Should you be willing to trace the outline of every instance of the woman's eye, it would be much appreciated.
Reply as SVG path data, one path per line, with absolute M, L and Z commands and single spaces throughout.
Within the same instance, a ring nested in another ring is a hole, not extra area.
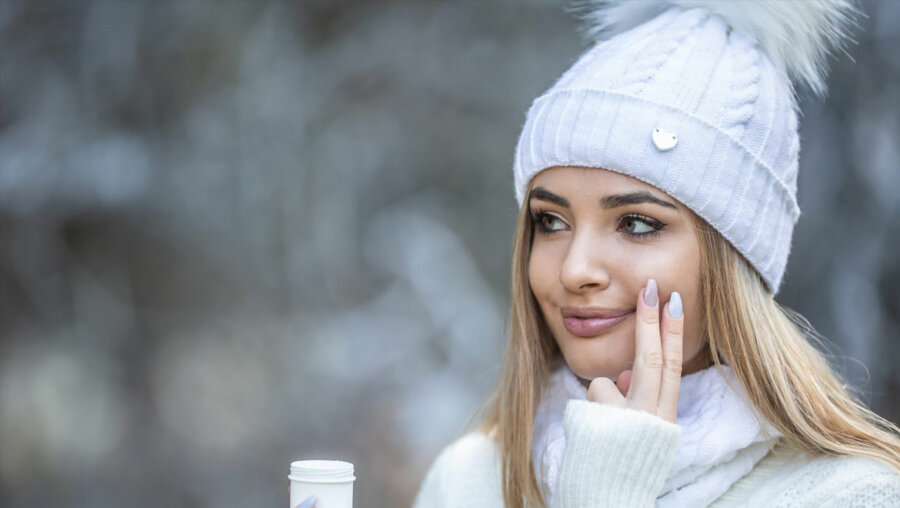
M 619 223 L 626 235 L 636 238 L 646 238 L 657 234 L 667 225 L 648 217 L 632 215 L 627 215 L 620 219 Z M 543 212 L 537 212 L 531 217 L 539 234 L 546 235 L 562 230 L 565 226 L 564 222 L 556 216 Z M 557 227 L 553 226 L 557 223 Z
M 657 234 L 667 225 L 651 219 L 632 215 L 624 216 L 620 223 L 624 229 L 626 234 L 633 237 L 649 237 Z
M 561 228 L 553 229 L 553 224 L 557 222 L 561 222 L 559 218 L 544 212 L 537 212 L 533 218 L 533 222 L 538 226 L 537 231 L 541 234 L 549 234 L 560 230 Z
M 639 234 L 654 231 L 654 228 L 647 225 L 645 221 L 634 217 L 626 217 L 622 222 L 625 228 L 629 232 L 633 234 Z
M 547 229 L 553 229 L 552 226 L 558 219 L 550 215 L 544 215 L 541 219 L 541 224 Z

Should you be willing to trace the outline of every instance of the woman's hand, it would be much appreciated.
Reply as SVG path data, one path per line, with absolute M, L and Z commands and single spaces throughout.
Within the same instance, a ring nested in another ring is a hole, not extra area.
M 300 503 L 296 508 L 316 508 L 318 501 L 317 496 L 309 496 Z
M 619 375 L 616 383 L 605 377 L 597 377 L 590 383 L 587 400 L 644 411 L 676 424 L 677 409 L 683 359 L 683 315 L 680 295 L 674 291 L 663 309 L 661 324 L 656 280 L 650 278 L 647 285 L 639 294 L 636 313 L 636 352 L 632 370 L 626 370 Z M 669 313 L 671 309 L 678 317 L 672 317 Z

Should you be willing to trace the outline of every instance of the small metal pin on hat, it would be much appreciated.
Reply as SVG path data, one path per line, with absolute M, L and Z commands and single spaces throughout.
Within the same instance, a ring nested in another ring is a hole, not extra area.
M 664 130 L 660 128 L 655 128 L 651 135 L 653 143 L 659 151 L 666 151 L 672 149 L 677 143 L 677 136 L 673 133 Z

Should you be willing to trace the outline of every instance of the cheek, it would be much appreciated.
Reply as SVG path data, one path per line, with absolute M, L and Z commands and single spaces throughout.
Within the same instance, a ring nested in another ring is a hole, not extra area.
M 685 308 L 684 351 L 686 355 L 693 355 L 702 348 L 702 344 L 701 338 L 703 335 L 703 329 L 702 325 L 703 313 L 699 307 L 701 302 L 696 297 L 689 300 L 685 297 L 684 302 L 684 306 L 691 305 L 690 309 Z
M 685 319 L 684 342 L 684 350 L 686 357 L 692 356 L 701 348 L 702 322 L 704 315 L 702 307 L 700 280 L 700 257 L 698 249 L 682 248 L 672 250 L 670 259 L 657 260 L 660 274 L 667 274 L 658 278 L 660 290 L 660 301 L 664 303 L 669 301 L 671 292 L 678 291 L 682 298 Z
M 679 242 L 670 242 L 657 248 L 649 248 L 641 250 L 634 255 L 634 261 L 642 271 L 654 273 L 656 279 L 660 282 L 667 280 L 676 281 L 687 277 L 689 272 L 687 263 L 690 257 Z
M 698 291 L 700 272 L 700 260 L 698 248 L 686 241 L 677 241 L 657 249 L 648 249 L 635 258 L 638 262 L 637 273 L 641 273 L 643 278 L 652 277 L 656 279 L 659 285 L 661 299 L 666 302 L 671 291 L 679 291 L 684 300 L 692 299 Z M 646 280 L 641 280 L 642 285 Z
M 532 250 L 529 262 L 529 283 L 533 292 L 539 301 L 543 300 L 545 296 L 549 293 L 552 286 L 553 272 L 555 266 L 547 254 L 547 250 L 538 248 Z

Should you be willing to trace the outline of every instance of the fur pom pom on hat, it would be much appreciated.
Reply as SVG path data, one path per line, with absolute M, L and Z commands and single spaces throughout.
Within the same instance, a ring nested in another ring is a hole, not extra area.
M 855 15 L 862 13 L 848 0 L 829 1 L 815 0 L 623 0 L 612 1 L 590 0 L 579 4 L 588 10 L 582 18 L 585 24 L 581 31 L 588 39 L 596 42 L 627 30 L 654 17 L 670 6 L 678 6 L 686 9 L 703 8 L 720 17 L 728 26 L 752 35 L 786 81 L 802 83 L 819 97 L 825 96 L 826 59 L 833 48 L 843 50 L 845 41 L 851 40 L 845 32 L 846 25 L 855 24 Z
M 796 199 L 799 144 L 795 81 L 805 85 L 820 97 L 825 95 L 826 56 L 849 36 L 843 30 L 860 11 L 848 0 L 785 1 L 781 0 L 728 1 L 724 0 L 593 0 L 579 4 L 588 10 L 583 31 L 593 45 L 545 92 L 531 103 L 516 149 L 514 163 L 515 192 L 519 207 L 523 205 L 528 184 L 538 172 L 554 166 L 600 167 L 630 176 L 657 187 L 690 208 L 724 236 L 760 273 L 772 297 L 780 288 L 791 247 L 792 232 L 801 212 Z

